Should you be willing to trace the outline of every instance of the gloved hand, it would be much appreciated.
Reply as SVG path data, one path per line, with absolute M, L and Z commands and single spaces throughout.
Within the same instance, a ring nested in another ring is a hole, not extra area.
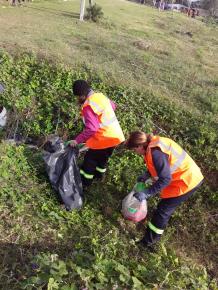
M 143 202 L 141 201 L 145 200 L 149 198 L 148 192 L 146 191 L 144 192 L 137 192 L 133 194 L 135 195 L 133 195 L 138 201 Z
M 137 178 L 137 182 L 146 182 L 151 176 L 149 172 L 147 171 L 144 172 L 144 173 Z
M 76 140 L 72 140 L 70 144 L 71 147 L 76 147 L 78 143 L 77 144 Z

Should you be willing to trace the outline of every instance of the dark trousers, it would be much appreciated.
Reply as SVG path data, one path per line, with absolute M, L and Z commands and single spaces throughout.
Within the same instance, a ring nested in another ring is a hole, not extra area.
M 109 147 L 111 148 L 99 149 L 89 149 L 85 155 L 83 163 L 80 170 L 83 186 L 88 186 L 92 184 L 94 178 L 102 178 L 104 174 L 106 171 L 107 163 L 109 158 L 112 154 L 115 147 Z
M 188 199 L 198 188 L 202 183 L 204 181 L 202 181 L 193 189 L 187 193 L 181 196 L 172 198 L 167 198 L 161 199 L 161 200 L 158 204 L 157 209 L 156 209 L 150 222 L 148 222 L 148 225 L 146 230 L 145 235 L 142 241 L 145 245 L 149 246 L 152 245 L 158 241 L 159 241 L 163 232 L 166 227 L 171 216 L 179 205 Z

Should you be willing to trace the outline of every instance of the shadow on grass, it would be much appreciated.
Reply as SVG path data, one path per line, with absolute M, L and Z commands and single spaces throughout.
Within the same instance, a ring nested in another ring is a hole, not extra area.
M 49 13 L 55 15 L 67 17 L 78 19 L 79 19 L 79 13 L 70 12 L 66 11 L 63 11 L 51 8 L 40 7 L 24 6 L 27 8 L 40 11 Z
M 41 244 L 37 243 L 32 245 L 25 244 L 5 243 L 1 243 L 0 246 L 0 289 L 8 290 L 15 289 L 21 289 L 19 284 L 29 276 L 36 274 L 36 265 L 33 261 L 36 256 L 41 253 L 50 254 L 54 253 L 58 255 L 59 258 L 63 260 L 70 257 L 73 253 L 73 249 L 72 245 L 58 244 L 51 245 Z

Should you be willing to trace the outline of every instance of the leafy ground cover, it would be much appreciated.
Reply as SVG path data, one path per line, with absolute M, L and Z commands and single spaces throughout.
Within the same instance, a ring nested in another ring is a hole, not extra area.
M 167 12 L 161 14 L 155 9 L 126 1 L 116 0 L 99 0 L 98 4 L 102 6 L 106 18 L 99 24 L 88 22 L 82 23 L 78 21 L 79 1 L 75 0 L 69 1 L 36 1 L 26 4 L 19 8 L 10 8 L 5 0 L 0 0 L 0 31 L 1 47 L 14 54 L 18 54 L 24 51 L 32 52 L 53 62 L 67 65 L 75 70 L 82 68 L 97 72 L 98 76 L 103 76 L 106 83 L 112 86 L 123 85 L 133 88 L 140 88 L 140 91 L 151 89 L 158 95 L 171 101 L 176 102 L 187 110 L 206 115 L 212 115 L 217 119 L 217 83 L 218 68 L 217 51 L 218 29 L 207 25 L 200 21 L 175 13 Z
M 216 255 L 217 241 L 216 229 L 218 136 L 217 131 L 217 60 L 214 56 L 217 48 L 217 30 L 198 21 L 188 19 L 180 15 L 160 14 L 155 10 L 124 1 L 100 1 L 107 18 L 99 25 L 88 23 L 78 23 L 76 13 L 79 9 L 77 1 L 37 1 L 18 9 L 0 7 L 1 43 L 2 51 L 0 55 L 0 81 L 6 84 L 6 92 L 1 100 L 12 112 L 11 133 L 17 128 L 23 135 L 38 138 L 56 132 L 69 139 L 82 129 L 77 106 L 71 92 L 72 82 L 79 77 L 90 80 L 94 89 L 101 91 L 114 100 L 118 106 L 117 114 L 125 134 L 137 128 L 170 136 L 186 149 L 202 168 L 206 180 L 204 186 L 185 204 L 174 215 L 156 254 L 148 253 L 136 245 L 135 240 L 143 235 L 145 224 L 135 225 L 122 219 L 120 212 L 121 200 L 133 186 L 136 177 L 143 168 L 142 160 L 121 148 L 116 151 L 110 162 L 106 180 L 102 184 L 95 183 L 86 196 L 86 202 L 82 211 L 69 213 L 61 209 L 57 198 L 50 186 L 46 176 L 40 150 L 33 151 L 25 146 L 16 147 L 4 142 L 0 143 L 0 230 L 0 284 L 2 289 L 167 289 L 217 289 L 215 278 L 217 265 Z M 150 215 L 158 200 L 151 200 L 148 205 Z M 187 32 L 191 32 L 193 36 L 188 36 Z
M 167 103 L 159 103 L 152 92 L 143 93 L 132 91 L 128 88 L 107 86 L 102 80 L 92 74 L 68 71 L 62 67 L 54 67 L 46 61 L 39 61 L 28 54 L 18 59 L 14 59 L 5 54 L 1 56 L 2 78 L 8 85 L 3 103 L 15 113 L 14 123 L 21 120 L 18 130 L 31 136 L 39 136 L 56 131 L 63 135 L 75 134 L 80 130 L 82 125 L 78 120 L 78 108 L 70 93 L 73 80 L 82 77 L 92 80 L 93 88 L 109 95 L 118 105 L 118 116 L 126 134 L 130 129 L 139 128 L 146 130 L 157 130 L 157 126 L 170 134 L 184 146 L 199 162 L 204 158 L 205 173 L 208 177 L 207 182 L 195 197 L 194 197 L 176 213 L 157 254 L 149 254 L 135 244 L 135 239 L 143 234 L 144 225 L 136 226 L 123 220 L 120 214 L 120 202 L 133 185 L 136 177 L 143 168 L 142 161 L 132 154 L 119 149 L 111 160 L 107 177 L 103 184 L 95 184 L 87 194 L 86 204 L 81 212 L 68 213 L 61 209 L 58 201 L 47 180 L 40 151 L 32 152 L 24 146 L 16 147 L 3 143 L 0 148 L 1 152 L 0 178 L 1 182 L 1 233 L 2 251 L 1 280 L 3 285 L 7 285 L 8 289 L 23 287 L 27 289 L 42 289 L 47 285 L 48 289 L 75 289 L 85 287 L 89 289 L 125 289 L 167 288 L 178 289 L 200 289 L 215 288 L 214 274 L 215 260 L 214 254 L 216 243 L 214 214 L 217 197 L 214 184 L 210 182 L 209 177 L 216 168 L 215 154 L 217 141 L 216 129 L 213 120 L 202 121 L 202 119 Z M 136 97 L 137 101 L 149 98 L 149 104 L 139 107 L 135 107 Z M 157 202 L 150 201 L 150 212 Z M 189 258 L 185 257 L 190 250 Z M 197 136 L 193 140 L 193 132 Z M 161 126 L 166 124 L 166 128 Z

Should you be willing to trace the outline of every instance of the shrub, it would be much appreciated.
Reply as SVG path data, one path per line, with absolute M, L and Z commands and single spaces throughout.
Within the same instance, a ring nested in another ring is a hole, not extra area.
M 91 20 L 94 22 L 99 22 L 99 21 L 103 16 L 104 14 L 102 10 L 102 7 L 95 3 L 96 4 L 92 5 L 88 8 L 87 7 L 87 12 L 86 19 Z

